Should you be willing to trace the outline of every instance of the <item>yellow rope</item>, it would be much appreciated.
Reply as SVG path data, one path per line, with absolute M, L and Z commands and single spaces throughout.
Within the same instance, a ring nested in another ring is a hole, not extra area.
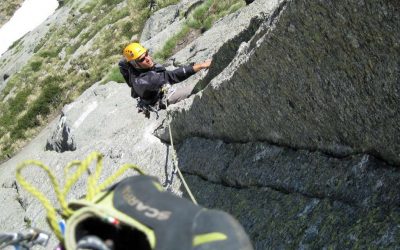
M 170 139 L 171 143 L 172 150 L 172 154 L 173 160 L 180 178 L 192 201 L 195 205 L 199 205 L 198 204 L 195 198 L 185 180 L 178 166 L 178 163 L 175 150 L 174 147 L 170 121 L 167 119 L 168 126 Z M 168 102 L 166 105 L 167 109 L 168 107 Z M 169 114 L 168 112 L 167 114 Z
M 41 202 L 45 208 L 47 212 L 47 218 L 50 225 L 58 239 L 62 241 L 63 237 L 57 221 L 57 214 L 55 209 L 52 205 L 50 201 L 45 197 L 45 195 L 38 190 L 25 180 L 21 174 L 22 169 L 30 165 L 34 165 L 39 167 L 46 171 L 51 181 L 58 199 L 62 196 L 59 187 L 59 185 L 55 177 L 51 172 L 47 166 L 42 163 L 38 161 L 33 160 L 29 160 L 20 164 L 17 168 L 16 178 L 19 183 L 23 187 Z
M 66 180 L 63 190 L 61 192 L 59 183 L 48 167 L 39 161 L 29 160 L 23 162 L 17 166 L 17 171 L 16 178 L 19 183 L 23 187 L 41 202 L 45 208 L 47 213 L 47 218 L 50 226 L 59 240 L 63 243 L 63 236 L 58 223 L 56 210 L 49 200 L 45 196 L 45 195 L 26 181 L 21 172 L 25 168 L 32 165 L 41 168 L 47 173 L 55 191 L 57 199 L 60 204 L 63 218 L 67 218 L 71 216 L 73 212 L 68 206 L 66 199 L 67 195 L 71 188 L 85 172 L 88 172 L 91 163 L 95 161 L 96 165 L 94 174 L 89 174 L 87 185 L 87 194 L 85 200 L 92 201 L 95 196 L 104 189 L 111 185 L 112 183 L 129 169 L 133 169 L 141 174 L 145 174 L 140 168 L 135 165 L 129 164 L 124 165 L 102 183 L 98 186 L 98 180 L 100 177 L 102 171 L 103 157 L 99 152 L 93 152 L 83 161 L 71 161 L 64 169 L 64 176 Z M 77 167 L 76 171 L 71 175 L 70 171 L 73 167 Z

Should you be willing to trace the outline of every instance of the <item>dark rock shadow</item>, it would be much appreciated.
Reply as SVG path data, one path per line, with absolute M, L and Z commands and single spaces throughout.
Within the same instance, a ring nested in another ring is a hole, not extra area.
M 176 176 L 176 167 L 174 163 L 172 161 L 172 168 L 169 172 L 168 161 L 169 163 L 169 149 L 170 145 L 166 145 L 166 151 L 167 149 L 165 162 L 164 166 L 165 174 L 165 181 L 163 184 L 163 186 L 166 190 L 171 191 L 171 189 L 174 179 L 175 174 Z

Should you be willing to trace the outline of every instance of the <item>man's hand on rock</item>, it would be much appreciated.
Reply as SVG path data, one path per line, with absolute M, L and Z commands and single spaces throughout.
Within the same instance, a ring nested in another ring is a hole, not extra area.
M 212 60 L 210 59 L 207 60 L 201 63 L 194 64 L 193 67 L 194 71 L 197 72 L 201 70 L 201 69 L 205 69 L 209 68 L 212 62 Z

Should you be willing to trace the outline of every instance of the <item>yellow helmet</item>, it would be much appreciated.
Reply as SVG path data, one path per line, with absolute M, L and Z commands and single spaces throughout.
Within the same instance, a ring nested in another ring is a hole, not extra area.
M 124 51 L 123 49 L 123 54 L 127 61 L 130 61 L 135 60 L 141 56 L 142 54 L 146 53 L 147 49 L 144 48 L 141 44 L 137 43 L 132 43 L 125 47 Z

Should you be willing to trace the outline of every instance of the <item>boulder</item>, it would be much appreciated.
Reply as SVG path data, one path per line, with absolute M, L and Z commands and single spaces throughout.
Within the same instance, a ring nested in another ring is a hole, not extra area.
M 74 140 L 70 127 L 67 122 L 67 117 L 63 114 L 61 114 L 59 121 L 56 128 L 51 136 L 47 141 L 45 148 L 45 150 L 52 150 L 61 153 L 65 151 L 72 151 L 76 150 L 76 146 Z

